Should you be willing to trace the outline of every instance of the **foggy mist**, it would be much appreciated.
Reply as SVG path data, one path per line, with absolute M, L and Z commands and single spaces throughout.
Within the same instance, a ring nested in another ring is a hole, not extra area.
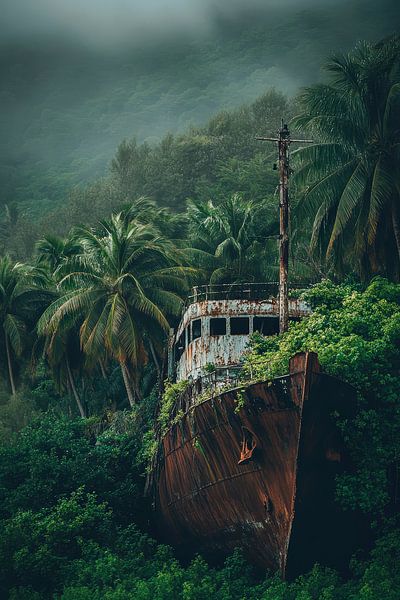
M 42 36 L 63 36 L 68 39 L 90 44 L 95 47 L 116 46 L 127 43 L 135 45 L 152 36 L 164 38 L 178 34 L 186 36 L 213 32 L 219 19 L 226 17 L 234 18 L 243 13 L 258 11 L 265 13 L 299 10 L 312 6 L 327 6 L 333 3 L 338 6 L 346 0 L 275 0 L 149 0 L 145 2 L 138 0 L 60 0 L 4 0 L 1 29 L 3 40 L 11 40 Z
M 398 17 L 397 0 L 267 0 L 72 0 L 3 0 L 0 27 L 0 70 L 1 74 L 0 111 L 0 204 L 18 202 L 25 206 L 59 202 L 73 185 L 84 184 L 106 173 L 117 146 L 125 137 L 156 144 L 167 132 L 182 132 L 192 125 L 199 125 L 223 109 L 230 109 L 252 101 L 272 87 L 293 96 L 301 86 L 316 82 L 322 78 L 321 65 L 332 52 L 352 47 L 360 39 L 377 40 L 394 32 Z

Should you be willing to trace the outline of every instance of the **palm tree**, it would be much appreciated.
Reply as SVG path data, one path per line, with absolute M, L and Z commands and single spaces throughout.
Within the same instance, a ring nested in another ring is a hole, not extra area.
M 165 237 L 176 242 L 180 241 L 186 238 L 187 228 L 187 216 L 183 213 L 173 213 L 167 208 L 163 207 L 159 207 L 155 201 L 146 197 L 141 196 L 123 207 L 121 214 L 128 221 L 135 221 L 144 224 L 152 225 Z
M 21 356 L 26 341 L 29 333 L 29 326 L 34 324 L 35 316 L 43 306 L 48 295 L 46 290 L 43 286 L 46 280 L 43 274 L 37 271 L 31 266 L 20 263 L 13 263 L 9 257 L 0 257 L 0 333 L 1 341 L 4 345 L 10 386 L 12 395 L 16 395 L 16 389 L 14 369 L 14 359 Z
M 395 257 L 396 276 L 399 277 L 400 241 L 399 203 L 400 199 L 400 121 L 400 37 L 392 37 L 376 45 L 361 43 L 351 52 L 333 57 L 325 66 L 332 80 L 327 84 L 318 84 L 304 90 L 300 97 L 302 113 L 294 119 L 295 126 L 310 133 L 317 142 L 311 146 L 296 151 L 300 164 L 296 175 L 297 183 L 305 188 L 302 212 L 312 218 L 311 246 L 339 259 L 347 253 L 355 258 L 362 272 L 377 271 L 382 263 L 388 272 Z
M 74 371 L 83 372 L 84 362 L 81 350 L 79 346 L 79 330 L 75 327 L 71 326 L 71 328 L 62 333 L 57 330 L 47 335 L 40 335 L 33 346 L 32 359 L 34 366 L 40 358 L 45 358 L 55 384 L 57 390 L 60 393 L 66 390 L 70 397 L 74 398 L 81 417 L 83 418 L 87 417 L 85 408 L 80 396 L 76 382 Z
M 275 264 L 274 249 L 268 247 L 267 240 L 275 224 L 262 204 L 246 200 L 239 194 L 235 194 L 220 204 L 214 204 L 211 200 L 206 203 L 192 201 L 188 202 L 188 213 L 190 225 L 190 239 L 194 249 L 188 251 L 209 273 L 210 283 L 233 283 L 253 280 L 262 281 L 268 273 L 268 259 L 270 264 Z
M 72 257 L 78 254 L 80 250 L 79 242 L 72 236 L 68 237 L 64 239 L 55 235 L 50 234 L 45 236 L 36 243 L 35 247 L 35 251 L 37 259 L 37 263 L 42 266 L 46 266 L 52 275 L 62 264 L 67 262 Z
M 182 302 L 180 294 L 186 290 L 185 278 L 189 271 L 179 265 L 177 254 L 172 244 L 158 235 L 157 231 L 150 226 L 133 221 L 129 222 L 123 215 L 119 214 L 101 223 L 98 230 L 83 228 L 78 233 L 82 251 L 66 265 L 62 265 L 58 273 L 61 277 L 59 285 L 62 295 L 48 307 L 38 322 L 39 333 L 51 335 L 56 332 L 61 335 L 70 328 L 72 323 L 80 325 L 80 343 L 88 361 L 97 361 L 106 349 L 109 356 L 119 362 L 129 401 L 132 407 L 140 394 L 138 382 L 132 375 L 146 360 L 144 336 L 154 340 L 169 329 L 168 317 L 179 313 Z
M 78 360 L 80 371 L 83 367 L 81 353 L 75 342 L 76 338 L 79 334 L 79 329 L 73 321 L 69 328 L 65 327 L 62 332 L 57 330 L 38 337 L 35 343 L 32 356 L 34 363 L 38 360 L 39 355 L 46 358 L 58 391 L 67 389 L 70 395 L 74 397 L 80 414 L 83 419 L 87 415 L 78 391 L 75 379 L 73 365 Z M 67 265 L 72 258 L 78 255 L 81 250 L 79 242 L 73 235 L 63 238 L 49 234 L 40 239 L 35 245 L 36 261 L 39 266 L 48 275 L 47 286 L 49 294 L 49 304 L 61 296 L 57 290 L 57 284 L 60 280 L 60 271 L 62 267 Z

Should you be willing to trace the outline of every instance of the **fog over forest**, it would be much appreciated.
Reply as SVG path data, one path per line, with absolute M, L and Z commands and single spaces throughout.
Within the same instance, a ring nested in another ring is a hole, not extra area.
M 4 37 L 11 39 L 15 37 L 25 39 L 37 35 L 61 35 L 72 40 L 79 39 L 85 44 L 90 44 L 98 48 L 106 48 L 110 45 L 117 47 L 125 43 L 130 44 L 143 43 L 150 34 L 154 43 L 154 37 L 165 38 L 171 35 L 190 36 L 216 32 L 219 19 L 239 19 L 246 14 L 253 13 L 263 14 L 268 18 L 278 13 L 317 7 L 322 4 L 317 0 L 173 0 L 166 1 L 150 0 L 144 3 L 139 0 L 116 0 L 112 2 L 101 0 L 88 1 L 83 4 L 78 0 L 55 2 L 51 0 L 21 0 L 17 5 L 11 0 L 5 0 L 5 17 L 1 25 Z M 343 4 L 345 0 L 324 0 L 323 6 Z
M 384 0 L 378 3 L 367 0 L 267 0 L 175 0 L 171 1 L 149 0 L 144 3 L 137 0 L 96 1 L 60 0 L 5 0 L 2 11 L 0 68 L 2 77 L 0 123 L 0 204 L 18 202 L 25 210 L 45 210 L 61 201 L 71 186 L 86 183 L 105 173 L 121 139 L 135 137 L 140 141 L 157 142 L 168 131 L 176 132 L 204 122 L 216 112 L 251 101 L 272 86 L 292 95 L 303 85 L 321 79 L 320 64 L 332 51 L 350 47 L 359 39 L 375 40 L 394 32 L 398 9 L 396 0 Z

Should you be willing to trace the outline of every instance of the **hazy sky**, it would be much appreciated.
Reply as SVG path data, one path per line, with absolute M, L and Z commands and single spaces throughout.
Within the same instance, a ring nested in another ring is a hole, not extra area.
M 398 30 L 400 0 L 0 0 L 0 203 L 18 201 L 37 204 L 54 198 L 55 187 L 62 189 L 103 175 L 121 139 L 135 137 L 140 141 L 156 142 L 168 131 L 177 132 L 205 122 L 218 111 L 252 101 L 272 87 L 292 95 L 301 87 L 322 79 L 321 65 L 332 52 L 349 49 L 360 39 L 377 40 Z
M 315 4 L 319 6 L 342 2 L 346 0 L 3 0 L 2 5 L 0 30 L 4 41 L 16 40 L 33 36 L 63 36 L 85 42 L 96 46 L 115 45 L 122 43 L 140 41 L 149 36 L 166 36 L 178 33 L 190 35 L 212 31 L 217 17 L 236 17 L 242 12 L 258 10 L 269 11 L 299 9 Z

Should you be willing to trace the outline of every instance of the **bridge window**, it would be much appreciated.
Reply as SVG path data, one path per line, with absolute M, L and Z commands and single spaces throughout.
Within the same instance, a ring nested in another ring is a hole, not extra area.
M 185 349 L 186 345 L 186 339 L 185 332 L 186 334 L 186 329 L 185 329 L 180 336 L 176 344 L 175 349 L 176 360 L 180 359 Z
M 249 335 L 249 317 L 232 317 L 230 320 L 230 333 L 233 335 Z
M 201 337 L 202 331 L 202 326 L 201 319 L 197 319 L 192 322 L 192 340 L 199 339 L 197 338 Z
M 253 322 L 253 331 L 258 332 L 266 336 L 275 334 L 279 333 L 279 319 L 276 317 L 254 317 Z
M 224 318 L 211 318 L 210 321 L 210 335 L 225 335 L 226 333 L 226 319 Z

